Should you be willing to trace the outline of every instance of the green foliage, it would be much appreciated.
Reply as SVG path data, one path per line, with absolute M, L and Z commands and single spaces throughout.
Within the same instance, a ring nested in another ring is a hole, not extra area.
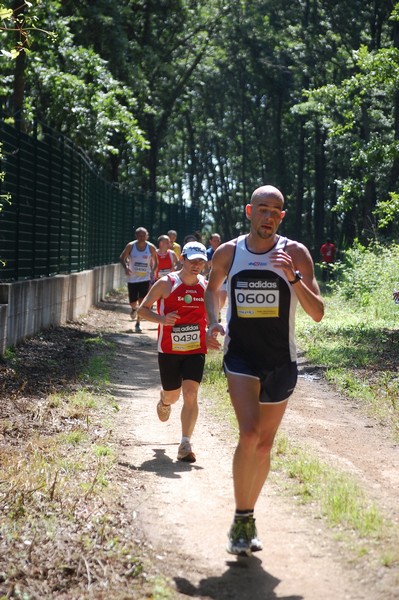
M 378 227 L 383 228 L 393 223 L 393 216 L 397 210 L 393 202 L 389 207 L 387 199 L 395 190 L 389 187 L 396 183 L 393 173 L 394 165 L 399 156 L 399 141 L 395 132 L 395 120 L 398 111 L 397 98 L 399 87 L 399 49 L 388 46 L 371 51 L 365 44 L 357 50 L 353 50 L 352 54 L 354 69 L 350 76 L 335 84 L 328 84 L 306 92 L 307 102 L 299 104 L 294 110 L 309 119 L 318 119 L 322 123 L 327 135 L 326 147 L 329 155 L 336 163 L 339 171 L 345 177 L 336 177 L 337 197 L 332 209 L 343 218 L 346 213 L 352 213 L 357 229 L 358 235 L 363 235 L 363 228 L 373 221 L 373 216 L 379 217 Z M 371 201 L 367 198 L 367 188 L 371 182 L 373 191 Z M 374 202 L 378 207 L 372 211 Z M 371 209 L 366 205 L 371 202 Z
M 388 226 L 392 223 L 399 218 L 399 194 L 393 192 L 389 192 L 390 200 L 381 200 L 377 202 L 376 208 L 373 213 L 378 216 L 378 227 L 382 229 Z
M 57 42 L 33 29 L 29 33 L 30 53 L 24 56 L 24 111 L 29 124 L 36 116 L 78 143 L 112 180 L 127 183 L 152 198 L 160 191 L 164 203 L 178 206 L 187 203 L 202 216 L 204 226 L 220 230 L 225 240 L 246 229 L 243 207 L 254 187 L 267 181 L 283 188 L 289 208 L 283 231 L 317 249 L 324 237 L 334 235 L 340 246 L 349 246 L 355 237 L 364 241 L 377 233 L 394 240 L 399 231 L 394 208 L 385 204 L 396 195 L 399 176 L 399 142 L 396 124 L 399 116 L 397 5 L 366 0 L 282 3 L 277 0 L 256 0 L 229 3 L 218 0 L 164 0 L 158 3 L 133 0 L 82 2 L 78 0 L 42 0 L 30 5 L 24 17 L 57 35 Z M 0 96 L 12 99 L 16 60 L 0 63 Z M 15 32 L 3 31 L 0 35 L 4 48 L 15 47 Z M 6 102 L 6 117 L 14 119 L 11 102 Z
M 346 252 L 343 263 L 336 272 L 336 279 L 326 296 L 326 307 L 325 316 L 321 323 L 313 324 L 306 315 L 299 314 L 297 325 L 298 342 L 310 361 L 324 370 L 327 379 L 348 397 L 353 398 L 382 423 L 389 425 L 396 436 L 399 432 L 399 380 L 397 372 L 399 357 L 399 307 L 393 302 L 393 289 L 398 287 L 399 246 L 394 244 L 387 247 L 376 243 L 367 248 L 357 242 L 354 247 Z
M 16 59 L 21 52 L 29 53 L 29 50 L 35 31 L 46 35 L 54 42 L 56 38 L 54 33 L 43 29 L 39 27 L 39 20 L 35 12 L 33 2 L 26 0 L 21 0 L 20 5 L 15 8 L 9 8 L 0 3 L 0 21 L 3 23 L 0 26 L 0 31 L 17 33 L 17 37 L 9 47 L 1 49 L 1 54 L 6 57 L 12 59 Z M 36 0 L 36 5 L 40 4 L 40 0 Z
M 130 89 L 111 76 L 105 62 L 93 50 L 75 47 L 68 42 L 63 42 L 57 49 L 57 54 L 62 60 L 63 68 L 48 54 L 35 58 L 35 69 L 28 77 L 33 89 L 39 90 L 46 110 L 41 116 L 47 123 L 71 137 L 76 144 L 87 149 L 97 164 L 106 164 L 111 154 L 120 157 L 121 150 L 120 143 L 124 140 L 124 151 L 132 159 L 138 147 L 144 147 L 144 139 L 133 114 L 136 103 Z
M 364 246 L 357 240 L 353 247 L 345 252 L 339 280 L 334 287 L 338 295 L 346 299 L 354 299 L 359 306 L 373 306 L 381 318 L 388 318 L 392 313 L 393 304 L 392 295 L 395 283 L 399 280 L 399 246 L 395 244 L 388 246 L 375 242 L 368 247 Z

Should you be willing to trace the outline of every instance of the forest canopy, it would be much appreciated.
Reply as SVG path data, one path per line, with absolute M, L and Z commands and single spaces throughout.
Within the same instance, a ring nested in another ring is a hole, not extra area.
M 200 210 L 204 228 L 214 227 L 226 240 L 245 228 L 243 207 L 254 188 L 266 182 L 278 186 L 286 196 L 288 210 L 283 231 L 315 249 L 329 236 L 342 247 L 349 247 L 356 238 L 363 243 L 377 239 L 388 242 L 398 238 L 399 186 L 399 4 L 389 0 L 254 0 L 121 0 L 117 3 L 106 0 L 39 0 L 35 2 L 0 3 L 0 84 L 1 118 L 28 131 L 36 119 L 65 134 L 84 150 L 108 179 L 165 202 L 188 203 Z M 28 34 L 21 38 L 21 22 Z

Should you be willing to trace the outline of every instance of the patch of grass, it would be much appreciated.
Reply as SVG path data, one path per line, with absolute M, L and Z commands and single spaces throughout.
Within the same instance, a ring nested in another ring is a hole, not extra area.
M 399 377 L 397 367 L 399 363 L 399 306 L 394 304 L 392 294 L 395 283 L 398 279 L 399 245 L 395 244 L 388 246 L 375 242 L 366 247 L 355 241 L 352 248 L 346 251 L 343 262 L 339 265 L 335 273 L 336 281 L 328 285 L 325 295 L 326 309 L 325 316 L 321 323 L 315 324 L 300 310 L 298 314 L 297 331 L 299 343 L 309 361 L 325 369 L 329 379 L 341 392 L 363 404 L 368 412 L 390 426 L 395 436 L 399 439 Z
M 102 445 L 94 445 L 93 450 L 96 456 L 98 457 L 109 456 L 113 456 L 114 454 L 113 450 L 110 447 Z
M 98 386 L 101 385 L 108 385 L 110 380 L 109 357 L 100 355 L 90 358 L 89 363 L 84 371 L 81 376 L 83 380 L 87 383 Z
M 305 502 L 317 502 L 323 515 L 332 526 L 340 526 L 355 531 L 362 537 L 373 536 L 379 537 L 385 528 L 389 529 L 389 523 L 386 523 L 374 504 L 369 504 L 363 491 L 352 477 L 333 468 L 317 459 L 308 451 L 301 448 L 295 448 L 280 435 L 273 461 L 273 468 L 284 471 L 296 484 L 295 493 Z
M 60 408 L 63 402 L 63 399 L 61 394 L 57 393 L 51 393 L 47 398 L 47 404 L 49 408 Z
M 20 418 L 22 411 L 26 410 L 25 421 L 15 420 L 13 414 L 1 422 L 4 437 L 0 450 L 0 575 L 0 598 L 10 597 L 23 598 L 63 596 L 73 598 L 90 596 L 100 598 L 106 597 L 110 600 L 123 597 L 135 598 L 167 598 L 167 584 L 150 581 L 152 567 L 144 542 L 140 541 L 131 510 L 119 487 L 109 475 L 115 467 L 114 451 L 106 442 L 111 433 L 104 426 L 104 422 L 112 422 L 117 404 L 106 391 L 107 371 L 97 366 L 108 361 L 105 355 L 102 362 L 94 361 L 95 368 L 77 390 L 73 382 L 60 393 L 52 391 L 47 398 L 40 398 L 40 412 L 37 402 L 31 404 L 19 402 L 16 417 Z M 94 389 L 92 384 L 93 372 L 97 383 Z M 18 437 L 18 445 L 12 435 L 14 430 Z M 33 414 L 29 420 L 29 409 Z
M 81 373 L 81 380 L 87 385 L 91 385 L 97 388 L 103 388 L 110 384 L 110 362 L 116 346 L 112 343 L 107 341 L 101 336 L 87 338 L 84 343 L 93 348 L 94 354 L 90 358 L 87 365 L 83 369 Z
M 173 600 L 174 593 L 171 589 L 170 584 L 165 578 L 159 576 L 154 579 L 153 583 L 153 587 L 152 600 Z
M 66 444 L 75 445 L 81 444 L 83 442 L 87 440 L 87 433 L 81 430 L 74 430 L 67 433 L 62 436 Z
M 64 399 L 63 411 L 68 419 L 85 419 L 88 425 L 90 415 L 98 406 L 98 399 L 92 392 L 80 387 L 80 389 Z
M 15 349 L 11 347 L 9 347 L 4 350 L 3 355 L 2 355 L 4 360 L 9 361 L 13 361 L 16 357 Z
M 297 333 L 298 342 L 310 363 L 323 369 L 327 379 L 344 395 L 355 400 L 371 416 L 377 418 L 389 427 L 394 437 L 399 438 L 399 375 L 397 369 L 399 362 L 399 328 L 389 329 L 385 320 L 377 319 L 372 306 L 358 307 L 350 300 L 344 300 L 338 295 L 326 295 L 326 313 L 324 319 L 318 324 L 312 323 L 302 310 L 298 312 Z
M 292 445 L 285 436 L 279 432 L 273 453 L 272 466 L 273 472 L 278 472 L 286 476 L 286 489 L 300 502 L 313 505 L 312 511 L 317 510 L 330 526 L 337 529 L 342 540 L 359 558 L 377 547 L 381 563 L 391 566 L 398 563 L 399 555 L 397 549 L 399 542 L 398 533 L 392 522 L 386 519 L 376 505 L 368 499 L 364 490 L 352 476 L 321 461 L 305 448 Z

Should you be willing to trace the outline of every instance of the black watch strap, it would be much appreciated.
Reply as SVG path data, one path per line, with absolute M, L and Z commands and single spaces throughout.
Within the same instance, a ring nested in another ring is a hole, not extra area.
M 295 279 L 291 281 L 288 282 L 292 285 L 293 285 L 302 280 L 302 273 L 301 275 L 300 271 L 295 271 Z

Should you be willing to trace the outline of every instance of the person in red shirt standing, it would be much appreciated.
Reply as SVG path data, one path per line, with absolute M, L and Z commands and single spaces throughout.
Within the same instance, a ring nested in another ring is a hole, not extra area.
M 158 361 L 162 386 L 157 409 L 158 418 L 162 421 L 168 421 L 171 411 L 171 406 L 177 402 L 182 390 L 183 398 L 183 406 L 181 411 L 182 437 L 178 452 L 177 459 L 186 462 L 196 462 L 196 457 L 192 449 L 191 439 L 198 415 L 198 406 L 197 399 L 199 386 L 202 380 L 206 353 L 206 316 L 204 300 L 206 281 L 201 273 L 207 261 L 206 249 L 204 245 L 193 240 L 184 246 L 182 252 L 182 270 L 169 273 L 156 281 L 144 299 L 139 309 L 139 315 L 146 320 L 158 323 Z M 157 311 L 152 308 L 156 301 Z
M 334 263 L 336 251 L 335 245 L 332 243 L 331 239 L 327 239 L 325 243 L 321 246 L 320 251 L 322 258 L 323 265 L 322 266 L 322 280 L 325 281 L 329 280 L 332 276 L 332 264 Z
M 178 258 L 174 251 L 169 248 L 170 240 L 168 235 L 162 235 L 158 237 L 158 249 L 156 250 L 158 259 L 157 267 L 154 274 L 155 276 L 155 280 L 157 280 L 171 272 L 176 270 Z

